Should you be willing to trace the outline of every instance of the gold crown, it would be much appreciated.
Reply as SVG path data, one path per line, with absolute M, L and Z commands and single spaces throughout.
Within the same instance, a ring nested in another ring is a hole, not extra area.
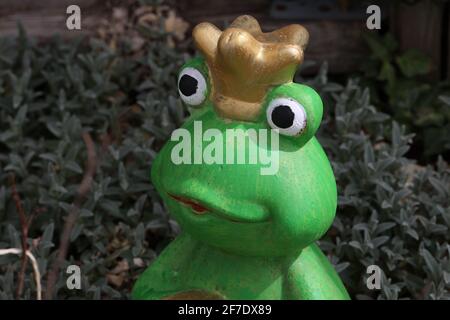
M 208 65 L 212 79 L 212 98 L 217 112 L 224 118 L 247 121 L 252 121 L 258 116 L 262 102 L 268 89 L 275 85 L 291 82 L 298 66 L 303 60 L 303 52 L 307 44 L 309 36 L 307 30 L 301 25 L 293 24 L 271 32 L 263 33 L 256 19 L 247 15 L 237 17 L 228 28 L 222 31 L 210 23 L 200 23 L 193 29 L 193 36 L 196 46 L 204 56 Z

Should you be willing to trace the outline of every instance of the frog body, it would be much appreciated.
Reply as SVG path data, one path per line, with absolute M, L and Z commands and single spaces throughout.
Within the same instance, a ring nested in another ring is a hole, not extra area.
M 217 299 L 269 300 L 286 299 L 292 300 L 305 299 L 348 299 L 348 295 L 336 273 L 323 254 L 317 246 L 313 244 L 303 250 L 301 254 L 284 257 L 273 257 L 267 258 L 234 255 L 223 251 L 212 248 L 193 239 L 188 234 L 181 234 L 162 254 L 152 267 L 148 269 L 142 276 L 134 289 L 134 298 L 139 299 Z
M 242 15 L 224 32 L 208 24 L 201 24 L 194 29 L 194 38 L 202 54 L 182 67 L 178 80 L 181 99 L 194 109 L 192 115 L 164 146 L 152 164 L 152 182 L 170 211 L 180 225 L 182 232 L 161 254 L 138 280 L 133 290 L 133 298 L 141 299 L 349 299 L 348 295 L 337 273 L 315 243 L 328 229 L 334 218 L 337 199 L 336 185 L 332 169 L 324 151 L 314 136 L 322 117 L 322 100 L 311 87 L 291 82 L 296 66 L 303 58 L 303 51 L 308 37 L 303 27 L 294 25 L 272 33 L 262 33 L 255 19 Z M 201 137 L 196 136 L 200 127 L 203 133 Z

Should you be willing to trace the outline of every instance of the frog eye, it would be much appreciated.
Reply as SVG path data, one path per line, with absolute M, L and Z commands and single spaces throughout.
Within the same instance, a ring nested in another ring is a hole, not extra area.
M 268 122 L 271 128 L 278 130 L 280 134 L 291 136 L 295 136 L 303 132 L 306 127 L 307 119 L 306 113 L 304 107 L 300 103 L 295 100 L 291 98 L 276 98 L 270 102 L 266 112 Z
M 202 73 L 195 69 L 190 67 L 187 67 L 181 71 L 178 80 L 178 89 L 181 99 L 187 104 L 193 106 L 197 106 L 203 103 L 206 97 L 207 91 L 207 87 L 205 78 Z

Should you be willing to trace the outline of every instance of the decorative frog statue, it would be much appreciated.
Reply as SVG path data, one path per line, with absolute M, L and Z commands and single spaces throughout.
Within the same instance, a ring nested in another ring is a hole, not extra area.
M 223 32 L 210 23 L 201 23 L 193 29 L 193 38 L 203 57 L 193 59 L 182 67 L 178 79 L 178 87 L 181 98 L 194 112 L 182 127 L 183 135 L 195 135 L 199 125 L 205 133 L 200 143 L 195 137 L 187 140 L 196 158 L 194 162 L 176 160 L 173 156 L 179 148 L 179 140 L 172 139 L 162 149 L 152 165 L 152 181 L 169 209 L 181 226 L 182 232 L 160 255 L 138 280 L 133 289 L 134 299 L 349 299 L 348 294 L 335 270 L 315 243 L 328 229 L 334 218 L 337 202 L 336 184 L 330 164 L 322 148 L 314 136 L 322 117 L 322 102 L 318 94 L 310 87 L 292 82 L 297 67 L 303 60 L 303 53 L 308 40 L 308 32 L 301 25 L 291 25 L 266 34 L 262 32 L 257 21 L 252 16 L 240 16 Z M 271 172 L 262 174 L 265 164 L 261 158 L 252 162 L 231 163 L 239 153 L 251 149 L 257 153 L 278 154 L 278 166 Z M 222 138 L 221 133 L 238 130 L 257 132 L 270 131 L 270 137 L 280 138 L 269 146 L 264 139 L 255 140 L 255 135 L 244 135 L 244 141 L 233 144 L 228 137 Z M 222 160 L 221 148 L 232 154 L 226 161 L 199 161 L 197 154 L 210 150 L 213 139 L 215 143 L 213 160 Z

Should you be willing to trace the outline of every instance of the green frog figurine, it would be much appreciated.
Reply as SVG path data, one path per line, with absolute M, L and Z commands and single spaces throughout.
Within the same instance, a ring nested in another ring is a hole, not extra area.
M 303 58 L 303 53 L 308 41 L 308 32 L 300 25 L 291 25 L 265 34 L 252 16 L 239 16 L 224 32 L 208 22 L 199 24 L 193 30 L 194 41 L 202 55 L 186 63 L 179 73 L 178 88 L 181 99 L 193 112 L 181 129 L 175 130 L 170 141 L 163 148 L 152 165 L 152 181 L 169 209 L 180 225 L 182 232 L 160 255 L 140 277 L 133 288 L 133 299 L 350 299 L 347 292 L 334 268 L 315 243 L 332 224 L 337 206 L 337 193 L 335 179 L 329 161 L 315 135 L 321 121 L 323 109 L 321 98 L 312 88 L 293 82 L 293 76 Z

